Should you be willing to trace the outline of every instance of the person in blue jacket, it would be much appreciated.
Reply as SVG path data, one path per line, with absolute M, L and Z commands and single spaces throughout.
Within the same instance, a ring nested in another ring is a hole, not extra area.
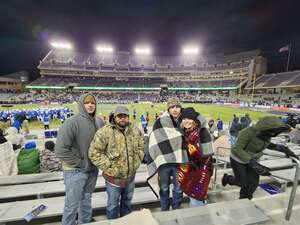
M 143 128 L 144 132 L 144 134 L 147 134 L 148 130 L 147 128 L 148 124 L 148 123 L 145 117 L 143 116 L 145 115 L 141 115 L 140 120 L 141 120 L 141 124 Z
M 218 130 L 218 131 L 222 131 L 223 129 L 223 121 L 219 118 L 218 117 L 216 126 Z
M 44 127 L 45 130 L 49 129 L 50 117 L 48 113 L 44 113 L 43 119 Z

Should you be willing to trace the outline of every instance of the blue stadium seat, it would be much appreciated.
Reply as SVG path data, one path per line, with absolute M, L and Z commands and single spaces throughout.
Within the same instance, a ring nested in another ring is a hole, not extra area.
M 58 133 L 58 131 L 56 130 L 52 130 L 51 132 L 51 136 L 52 138 L 56 138 Z
M 45 138 L 51 138 L 51 131 L 45 131 L 44 134 Z

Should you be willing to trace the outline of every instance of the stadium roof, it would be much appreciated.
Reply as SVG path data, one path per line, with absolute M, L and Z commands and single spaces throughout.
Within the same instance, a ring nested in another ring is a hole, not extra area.
M 74 89 L 81 90 L 93 90 L 112 91 L 159 91 L 162 89 L 158 87 L 157 88 L 153 87 L 148 87 L 150 88 L 144 87 L 99 87 L 85 86 L 81 86 L 79 87 L 74 87 Z M 184 87 L 180 87 L 174 88 L 170 87 L 169 90 L 178 91 L 190 91 L 209 90 L 235 90 L 239 88 L 237 87 Z M 60 86 L 39 86 L 27 85 L 26 88 L 29 89 L 66 89 L 66 87 Z

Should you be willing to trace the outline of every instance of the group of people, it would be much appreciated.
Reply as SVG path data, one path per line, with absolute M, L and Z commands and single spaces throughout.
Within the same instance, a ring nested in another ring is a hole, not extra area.
M 162 212 L 171 209 L 176 209 L 180 208 L 183 196 L 183 192 L 190 197 L 190 207 L 204 205 L 207 197 L 207 193 L 209 182 L 213 172 L 212 157 L 213 153 L 212 140 L 208 130 L 204 125 L 204 119 L 195 109 L 190 107 L 183 109 L 177 98 L 170 98 L 167 104 L 167 111 L 160 116 L 155 122 L 153 126 L 153 130 L 150 135 L 149 146 L 149 156 L 147 160 L 149 174 L 150 176 L 149 180 L 157 174 L 159 182 L 159 194 Z M 170 186 L 171 182 L 173 187 L 172 194 L 172 199 L 170 199 Z
M 45 142 L 44 148 L 41 152 L 34 141 L 30 141 L 26 143 L 26 141 L 23 135 L 19 133 L 15 127 L 9 127 L 4 134 L 3 129 L 0 129 L 0 137 L 1 141 L 0 146 L 0 176 L 8 176 L 20 174 L 30 174 L 43 172 L 47 172 L 62 171 L 61 161 L 56 157 L 54 150 L 55 143 L 50 140 Z
M 234 145 L 237 139 L 239 132 L 243 129 L 249 127 L 252 121 L 248 113 L 246 113 L 244 117 L 243 115 L 240 119 L 234 113 L 233 118 L 233 119 L 229 129 L 230 139 L 231 146 L 232 145 Z
M 109 220 L 126 215 L 132 211 L 132 201 L 135 185 L 134 181 L 136 172 L 142 162 L 147 163 L 150 169 L 154 161 L 158 166 L 155 172 L 159 174 L 160 197 L 162 210 L 169 210 L 170 206 L 169 185 L 173 183 L 173 198 L 172 208 L 179 208 L 182 200 L 184 189 L 188 193 L 195 205 L 204 204 L 206 197 L 208 185 L 212 171 L 212 146 L 209 132 L 201 124 L 199 114 L 192 108 L 183 109 L 177 99 L 170 99 L 167 105 L 168 111 L 155 121 L 152 134 L 157 137 L 156 147 L 163 149 L 162 155 L 166 156 L 167 160 L 163 163 L 158 163 L 160 157 L 156 158 L 151 146 L 145 158 L 144 134 L 136 127 L 129 124 L 129 109 L 124 106 L 117 106 L 109 123 L 105 125 L 96 115 L 96 98 L 90 94 L 81 95 L 79 102 L 79 113 L 65 121 L 59 129 L 55 149 L 56 155 L 62 162 L 64 181 L 66 191 L 65 204 L 63 213 L 62 224 L 75 224 L 76 218 L 80 224 L 91 222 L 92 218 L 91 196 L 95 188 L 99 170 L 101 170 L 106 185 L 107 201 L 106 215 Z M 191 175 L 199 174 L 200 169 L 203 173 L 204 169 L 208 177 L 204 183 L 198 183 L 206 189 L 205 194 L 196 192 L 190 191 L 197 181 L 192 184 L 188 182 Z M 164 136 L 169 142 L 165 148 L 162 138 L 155 135 L 161 132 L 168 132 Z M 172 160 L 165 151 L 172 151 L 179 156 Z M 179 145 L 172 142 L 172 133 L 176 140 L 180 141 Z M 183 175 L 181 180 L 178 175 L 179 170 Z M 176 158 L 178 162 L 186 164 L 178 164 Z
M 68 108 L 38 108 L 36 109 L 26 109 L 10 110 L 0 111 L 0 124 L 1 126 L 10 127 L 10 126 L 14 127 L 19 131 L 22 129 L 25 134 L 29 134 L 29 123 L 32 121 L 36 121 L 38 120 L 42 122 L 45 130 L 49 129 L 50 121 L 53 119 L 59 119 L 62 124 L 66 119 L 67 118 L 73 115 L 73 111 Z
M 213 172 L 213 150 L 211 134 L 205 126 L 205 120 L 193 107 L 183 108 L 177 98 L 168 99 L 167 111 L 160 115 L 154 123 L 152 132 L 150 133 L 147 151 L 145 151 L 144 136 L 140 129 L 130 124 L 129 119 L 129 109 L 125 106 L 118 106 L 110 118 L 110 122 L 106 124 L 96 116 L 96 98 L 90 94 L 83 94 L 78 101 L 79 112 L 65 121 L 59 129 L 55 147 L 55 153 L 62 163 L 65 188 L 65 202 L 62 220 L 62 224 L 75 224 L 76 219 L 80 224 L 92 222 L 91 196 L 95 189 L 99 170 L 103 171 L 102 176 L 105 180 L 107 199 L 106 215 L 108 219 L 114 219 L 129 214 L 132 210 L 132 201 L 135 185 L 135 174 L 142 162 L 147 164 L 149 175 L 148 184 L 154 176 L 159 188 L 157 195 L 160 200 L 162 211 L 180 208 L 184 192 L 190 199 L 190 207 L 199 206 L 206 204 L 209 183 Z M 243 129 L 232 147 L 231 160 L 234 176 L 225 174 L 222 180 L 224 186 L 228 184 L 241 186 L 240 198 L 251 198 L 258 184 L 259 175 L 269 175 L 268 169 L 259 164 L 258 160 L 263 149 L 267 147 L 284 152 L 289 156 L 298 157 L 290 150 L 286 146 L 270 144 L 270 138 L 289 129 L 277 117 L 265 117 L 254 126 Z M 170 187 L 172 183 L 172 199 L 170 195 Z

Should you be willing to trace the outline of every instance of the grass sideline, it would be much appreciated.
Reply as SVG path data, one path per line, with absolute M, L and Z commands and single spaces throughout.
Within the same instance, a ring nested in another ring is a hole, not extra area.
M 215 119 L 220 118 L 226 123 L 232 122 L 233 114 L 235 114 L 239 117 L 246 115 L 244 114 L 248 112 L 252 120 L 252 121 L 256 121 L 260 118 L 267 115 L 273 115 L 266 113 L 262 112 L 258 112 L 242 109 L 236 107 L 216 105 L 206 104 L 191 103 L 187 103 L 181 105 L 184 107 L 193 107 L 204 116 L 207 118 L 211 118 Z M 155 113 L 166 110 L 166 104 L 162 103 L 152 104 L 136 103 L 127 105 L 129 109 L 131 120 L 133 110 L 135 109 L 137 113 L 137 121 L 132 121 L 133 123 L 138 122 L 141 115 L 149 112 L 150 118 L 150 127 L 153 123 L 155 118 Z M 9 108 L 0 106 L 0 111 L 6 110 L 21 109 L 46 108 L 61 107 L 67 107 L 71 109 L 76 113 L 78 112 L 78 108 L 77 104 L 53 105 L 32 104 L 28 105 L 15 105 Z M 118 104 L 97 104 L 97 115 L 101 114 L 108 116 L 110 112 L 114 110 Z M 29 124 L 30 129 L 43 129 L 43 123 L 39 121 L 36 121 Z M 59 127 L 61 123 L 58 119 L 50 121 L 50 128 L 55 128 Z

